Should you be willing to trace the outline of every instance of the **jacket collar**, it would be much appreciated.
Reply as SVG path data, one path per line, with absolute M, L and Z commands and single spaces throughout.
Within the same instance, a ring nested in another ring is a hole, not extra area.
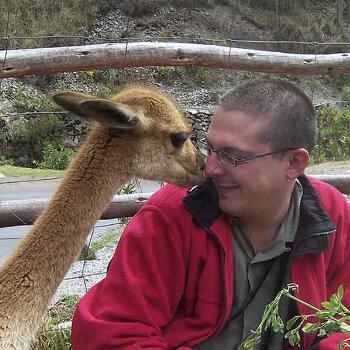
M 292 250 L 293 256 L 309 253 L 323 251 L 328 248 L 329 240 L 329 234 L 335 232 L 335 228 L 328 215 L 324 210 L 318 195 L 305 175 L 303 175 L 298 178 L 303 187 L 303 196 L 301 201 L 300 214 L 300 218 L 293 249 Z M 207 231 L 222 214 L 218 206 L 218 195 L 211 179 L 207 178 L 205 182 L 201 185 L 193 187 L 184 198 L 184 204 L 198 223 Z
M 325 211 L 318 195 L 310 182 L 305 175 L 301 175 L 299 180 L 303 188 L 303 195 L 300 206 L 300 216 L 298 228 L 295 239 L 293 253 L 294 256 L 309 253 L 319 252 L 327 250 L 329 243 L 329 234 L 334 233 L 336 229 L 328 214 Z
M 210 178 L 207 178 L 203 184 L 194 187 L 189 190 L 183 201 L 185 205 L 194 218 L 204 229 L 208 230 L 211 225 L 217 220 L 222 213 L 218 205 L 218 195 L 214 185 Z

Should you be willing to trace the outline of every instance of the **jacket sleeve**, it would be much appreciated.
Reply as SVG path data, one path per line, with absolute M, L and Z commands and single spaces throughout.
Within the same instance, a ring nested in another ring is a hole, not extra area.
M 330 253 L 328 257 L 327 286 L 328 299 L 335 293 L 340 285 L 343 285 L 344 289 L 344 295 L 342 301 L 345 306 L 350 309 L 350 205 L 342 195 L 339 194 L 328 198 L 328 206 L 326 209 L 336 228 L 336 233 L 332 239 Z M 316 338 L 314 344 L 309 350 L 333 350 L 337 349 L 339 343 L 350 337 L 349 335 L 339 332 L 321 339 L 322 340 Z
M 72 342 L 74 350 L 127 350 L 145 349 L 152 350 L 169 349 L 162 333 L 162 329 L 173 317 L 182 298 L 185 280 L 185 263 L 184 258 L 183 239 L 164 214 L 156 207 L 147 205 L 134 217 L 125 229 L 109 268 L 106 278 L 91 289 L 82 299 L 74 315 L 72 326 Z M 179 346 L 178 350 L 185 350 L 191 348 Z

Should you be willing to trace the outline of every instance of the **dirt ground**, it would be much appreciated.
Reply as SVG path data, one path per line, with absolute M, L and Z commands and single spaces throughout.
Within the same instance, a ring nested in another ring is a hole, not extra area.
M 327 174 L 350 175 L 350 160 L 345 160 L 347 161 L 328 162 L 322 163 L 317 165 L 311 166 L 307 169 L 306 173 L 311 174 Z

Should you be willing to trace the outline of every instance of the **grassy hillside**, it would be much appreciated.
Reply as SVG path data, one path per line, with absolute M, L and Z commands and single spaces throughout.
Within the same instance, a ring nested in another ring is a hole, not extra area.
M 8 36 L 12 39 L 0 41 L 3 48 L 28 48 L 64 45 L 80 45 L 134 38 L 141 40 L 173 41 L 228 45 L 247 48 L 278 51 L 318 53 L 349 51 L 345 44 L 333 45 L 327 44 L 314 46 L 313 41 L 346 41 L 349 37 L 348 9 L 344 1 L 278 0 L 145 0 L 75 0 L 54 2 L 47 0 L 28 1 L 7 0 L 0 2 L 0 37 Z M 87 127 L 65 116 L 50 115 L 40 116 L 34 114 L 41 111 L 48 112 L 58 110 L 50 97 L 54 91 L 71 89 L 102 96 L 109 96 L 115 93 L 123 86 L 131 82 L 145 82 L 157 85 L 176 98 L 184 109 L 213 110 L 222 92 L 244 80 L 260 77 L 277 77 L 277 75 L 220 69 L 213 69 L 189 67 L 159 67 L 108 69 L 1 80 L 0 96 L 0 155 L 7 160 L 15 159 L 15 165 L 27 166 L 66 168 L 73 150 L 65 148 L 67 139 L 73 148 L 77 145 L 81 130 Z M 350 74 L 302 77 L 282 75 L 278 76 L 291 80 L 307 92 L 315 104 L 350 100 Z M 343 150 L 349 139 L 344 136 L 328 147 L 318 158 L 328 159 L 339 143 Z M 331 137 L 343 128 L 348 111 L 341 118 Z M 6 113 L 31 113 L 26 118 L 10 117 L 2 118 Z M 326 110 L 325 116 L 327 120 L 337 114 L 337 110 Z M 296 41 L 296 43 L 281 43 L 276 40 Z M 310 40 L 311 44 L 300 43 Z

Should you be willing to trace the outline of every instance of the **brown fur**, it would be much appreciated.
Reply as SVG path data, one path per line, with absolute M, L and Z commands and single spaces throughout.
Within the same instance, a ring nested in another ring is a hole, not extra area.
M 175 147 L 171 141 L 171 133 L 190 133 L 190 127 L 174 103 L 160 91 L 144 87 L 130 87 L 109 100 L 72 92 L 61 93 L 54 96 L 55 101 L 69 111 L 95 120 L 92 130 L 78 153 L 72 162 L 66 175 L 43 214 L 39 217 L 20 245 L 0 269 L 0 350 L 24 350 L 28 349 L 52 296 L 79 252 L 88 234 L 119 187 L 134 177 L 175 183 L 181 185 L 195 184 L 202 180 L 201 169 L 204 163 L 188 138 L 180 147 Z

